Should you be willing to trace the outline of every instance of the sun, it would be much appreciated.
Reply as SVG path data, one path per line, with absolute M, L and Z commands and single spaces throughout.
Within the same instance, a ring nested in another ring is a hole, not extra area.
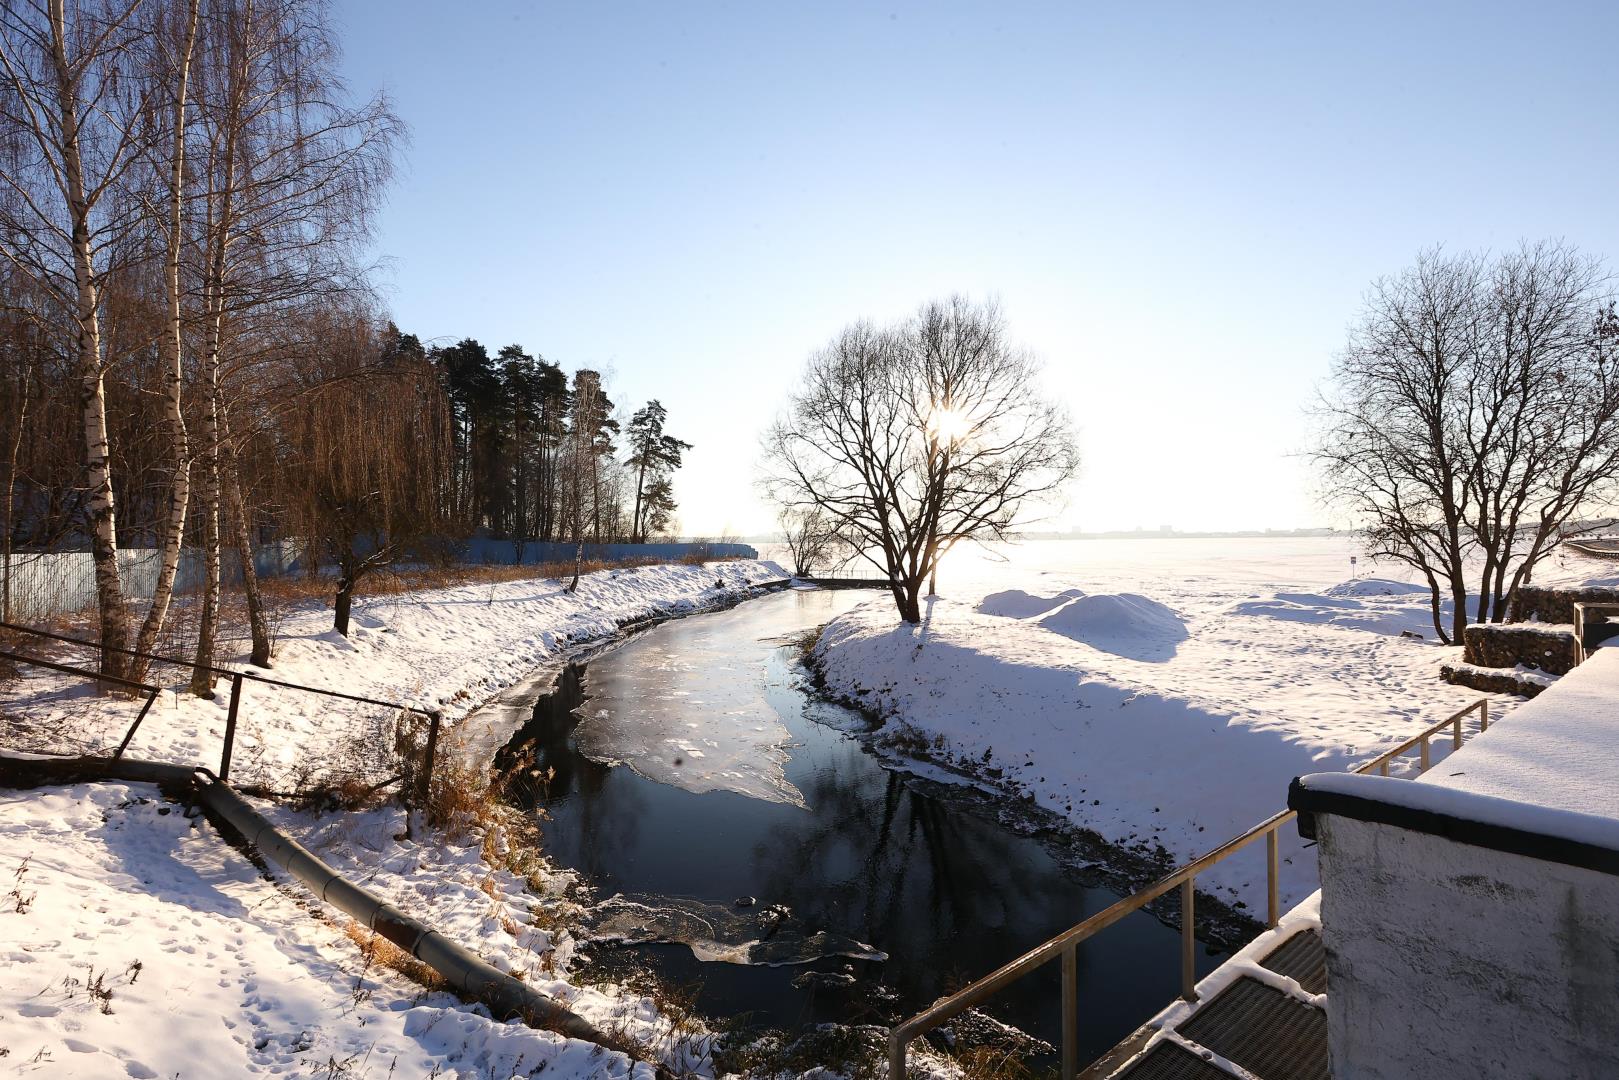
M 970 416 L 963 411 L 947 406 L 936 406 L 929 415 L 928 426 L 929 433 L 940 442 L 952 444 L 959 442 L 970 434 L 974 425 Z

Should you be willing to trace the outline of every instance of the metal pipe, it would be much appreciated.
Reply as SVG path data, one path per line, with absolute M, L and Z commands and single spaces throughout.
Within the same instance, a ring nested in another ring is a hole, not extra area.
M 125 759 L 94 758 L 24 759 L 0 755 L 0 780 L 9 775 L 31 776 L 36 783 L 69 780 L 117 779 L 153 783 L 190 790 L 201 805 L 219 817 L 268 860 L 284 868 L 324 902 L 331 904 L 433 969 L 456 990 L 487 1005 L 497 1019 L 521 1018 L 527 1023 L 601 1045 L 614 1046 L 618 1043 L 570 1010 L 517 979 L 492 967 L 474 954 L 344 878 L 307 849 L 277 829 L 225 783 L 204 769 Z

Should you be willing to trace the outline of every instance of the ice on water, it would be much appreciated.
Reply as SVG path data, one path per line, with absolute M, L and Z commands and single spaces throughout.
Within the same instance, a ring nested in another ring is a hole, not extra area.
M 784 775 L 792 736 L 765 694 L 768 656 L 795 633 L 819 624 L 836 613 L 830 593 L 807 593 L 795 604 L 746 605 L 714 616 L 665 624 L 591 664 L 586 673 L 587 699 L 578 711 L 582 719 L 576 734 L 581 750 L 595 760 L 627 766 L 649 779 L 699 793 L 724 789 L 762 800 L 804 806 L 803 795 Z

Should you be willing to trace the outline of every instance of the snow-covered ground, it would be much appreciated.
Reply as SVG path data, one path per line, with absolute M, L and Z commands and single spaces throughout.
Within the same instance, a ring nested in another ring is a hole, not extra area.
M 257 1075 L 372 1077 L 504 1077 L 532 1075 L 651 1078 L 651 1067 L 617 1052 L 489 1018 L 486 1010 L 425 989 L 364 955 L 343 920 L 285 879 L 270 880 L 204 822 L 190 820 L 149 785 L 108 783 L 0 794 L 0 1068 L 38 1076 L 202 1078 Z M 577 643 L 608 637 L 625 623 L 717 606 L 783 574 L 769 562 L 632 568 L 589 575 L 572 595 L 557 581 L 523 581 L 360 600 L 351 641 L 329 633 L 330 612 L 313 602 L 283 622 L 274 674 L 286 679 L 441 708 L 452 721 Z M 681 1071 L 700 1063 L 708 1048 L 703 1032 L 675 1031 L 653 1001 L 626 991 L 581 986 L 572 942 L 563 926 L 565 876 L 526 866 L 524 879 L 500 868 L 507 839 L 497 834 L 405 839 L 399 809 L 313 817 L 264 801 L 260 808 L 342 873 L 571 1007 L 602 1030 L 621 1034 Z M 374 710 L 254 685 L 242 703 L 243 745 L 263 747 L 242 769 L 271 781 L 300 757 L 320 757 L 333 733 L 365 728 Z M 127 704 L 84 696 L 61 680 L 28 677 L 4 688 L 2 746 L 66 750 L 103 749 L 127 721 Z M 213 763 L 223 726 L 223 706 L 172 693 L 142 727 L 130 753 L 159 760 Z
M 611 637 L 622 625 L 710 608 L 746 596 L 753 587 L 785 577 L 779 566 L 760 560 L 698 565 L 663 565 L 607 570 L 586 575 L 572 594 L 561 579 L 530 579 L 356 599 L 349 638 L 332 631 L 330 608 L 310 601 L 289 612 L 279 627 L 272 678 L 441 711 L 451 723 L 576 645 Z M 308 748 L 321 745 L 328 756 L 354 737 L 367 738 L 392 711 L 250 681 L 244 685 L 231 780 L 286 789 L 315 758 Z M 139 706 L 128 698 L 97 696 L 84 680 L 35 672 L 0 689 L 0 746 L 49 752 L 101 752 L 116 746 Z M 150 675 L 172 689 L 161 696 L 127 751 L 134 758 L 216 766 L 223 743 L 228 695 L 220 691 L 210 702 L 185 691 L 189 673 L 159 666 Z M 82 652 L 66 648 L 65 660 L 86 663 Z M 246 652 L 222 660 L 245 668 Z
M 1292 776 L 1348 768 L 1461 709 L 1481 694 L 1437 679 L 1438 664 L 1461 653 L 1435 644 L 1426 591 L 1395 568 L 1355 565 L 1362 577 L 1349 578 L 1352 541 L 1327 539 L 1047 542 L 1004 559 L 961 559 L 943 568 L 940 598 L 928 604 L 920 627 L 900 625 L 887 598 L 877 597 L 830 623 L 816 650 L 830 689 L 890 719 L 883 736 L 970 768 L 1109 840 L 1186 861 L 1280 810 Z M 1229 899 L 1263 903 L 1263 845 L 1200 876 L 1199 885 Z M 1284 835 L 1283 901 L 1295 902 L 1316 889 L 1315 860 L 1294 835 Z M 1553 569 L 1571 582 L 1612 574 L 1612 565 L 1574 558 Z M 1517 698 L 1493 701 L 1495 718 L 1509 712 Z

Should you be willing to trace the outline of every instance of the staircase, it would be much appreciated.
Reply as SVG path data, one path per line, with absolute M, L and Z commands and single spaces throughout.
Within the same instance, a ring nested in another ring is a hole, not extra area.
M 1302 919 L 1256 942 L 1257 961 L 1246 960 L 1248 949 L 1210 976 L 1208 981 L 1229 982 L 1198 1003 L 1165 1015 L 1161 1027 L 1142 1029 L 1139 1045 L 1146 1048 L 1112 1071 L 1090 1072 L 1088 1076 L 1125 1080 L 1328 1080 L 1327 1018 L 1322 1006 L 1326 988 L 1325 958 L 1318 922 Z

